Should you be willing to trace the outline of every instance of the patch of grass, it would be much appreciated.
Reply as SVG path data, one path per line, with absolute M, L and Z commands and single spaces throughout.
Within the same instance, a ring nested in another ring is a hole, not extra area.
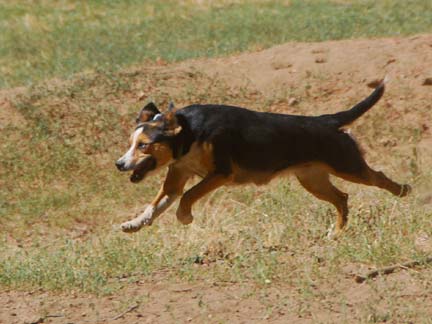
M 151 278 L 153 273 L 170 269 L 170 277 L 175 279 L 223 281 L 236 282 L 253 281 L 266 286 L 274 282 L 283 282 L 298 288 L 306 301 L 318 293 L 313 287 L 338 279 L 330 274 L 344 272 L 340 269 L 350 263 L 385 265 L 413 258 L 421 259 L 424 255 L 416 249 L 415 242 L 420 233 L 432 236 L 429 225 L 432 214 L 411 202 L 397 201 L 385 193 L 370 192 L 366 201 L 373 200 L 372 196 L 376 196 L 381 205 L 380 209 L 372 203 L 365 205 L 363 210 L 353 209 L 350 226 L 346 234 L 337 242 L 326 239 L 325 230 L 335 219 L 333 213 L 329 214 L 330 206 L 311 200 L 309 194 L 294 188 L 289 194 L 284 190 L 285 181 L 273 185 L 245 206 L 246 200 L 239 198 L 229 199 L 230 194 L 221 190 L 212 195 L 209 200 L 198 204 L 194 211 L 197 217 L 194 224 L 186 228 L 178 224 L 172 211 L 151 228 L 145 229 L 138 235 L 130 236 L 114 231 L 105 230 L 87 240 L 59 239 L 47 245 L 43 239 L 34 238 L 31 246 L 18 248 L 13 251 L 3 243 L 0 252 L 3 256 L 0 268 L 0 284 L 16 288 L 31 287 L 60 290 L 75 289 L 100 294 L 111 293 L 137 278 L 144 281 Z M 247 186 L 242 191 L 252 195 L 256 189 Z M 282 208 L 277 208 L 279 200 L 290 201 Z M 354 198 L 352 203 L 358 206 L 358 199 Z
M 126 175 L 115 172 L 113 163 L 124 151 L 135 114 L 141 104 L 136 102 L 136 94 L 143 89 L 164 106 L 168 101 L 175 84 L 178 104 L 203 101 L 216 102 L 224 101 L 267 110 L 268 96 L 245 89 L 236 89 L 198 73 L 178 72 L 169 75 L 150 69 L 131 72 L 83 74 L 68 82 L 40 84 L 15 98 L 15 108 L 26 122 L 0 130 L 4 140 L 0 146 L 1 161 L 0 216 L 2 238 L 0 242 L 0 285 L 17 288 L 40 287 L 57 290 L 74 289 L 101 294 L 112 293 L 135 279 L 144 280 L 151 278 L 153 273 L 170 269 L 172 278 L 181 280 L 252 281 L 264 287 L 280 281 L 295 288 L 304 299 L 298 310 L 299 314 L 310 313 L 308 301 L 319 297 L 315 285 L 336 281 L 342 267 L 350 263 L 384 265 L 425 256 L 415 243 L 418 236 L 432 237 L 431 211 L 425 210 L 415 194 L 406 200 L 398 200 L 386 193 L 374 189 L 362 190 L 357 186 L 349 185 L 343 190 L 354 194 L 350 198 L 351 211 L 350 226 L 345 235 L 337 242 L 326 239 L 326 230 L 336 221 L 332 207 L 311 197 L 294 182 L 278 181 L 267 187 L 228 188 L 214 192 L 195 207 L 196 221 L 186 228 L 178 224 L 172 210 L 162 217 L 151 227 L 132 237 L 112 230 L 112 225 L 117 224 L 147 203 L 158 189 L 163 175 L 150 178 L 138 186 L 130 185 Z M 418 125 L 401 127 L 372 127 L 386 116 L 384 109 L 368 117 L 367 126 L 359 122 L 357 126 L 365 137 L 391 137 L 404 142 L 408 135 L 415 142 L 421 138 L 411 136 Z M 404 175 L 427 183 L 432 177 L 427 165 L 419 164 L 413 173 Z M 407 157 L 401 154 L 397 161 L 405 164 Z M 387 165 L 393 172 L 398 166 Z
M 75 73 L 88 70 L 116 70 L 120 67 L 148 60 L 178 61 L 189 58 L 218 56 L 248 50 L 262 48 L 289 41 L 319 41 L 348 38 L 404 35 L 432 31 L 430 15 L 432 4 L 428 0 L 406 1 L 401 0 L 369 1 L 234 1 L 201 2 L 195 1 L 151 1 L 97 1 L 68 3 L 48 1 L 36 2 L 21 1 L 0 2 L 0 88 L 32 84 L 51 77 L 69 77 Z

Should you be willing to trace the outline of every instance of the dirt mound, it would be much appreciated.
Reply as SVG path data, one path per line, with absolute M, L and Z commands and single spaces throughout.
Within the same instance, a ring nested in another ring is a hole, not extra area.
M 391 81 L 390 88 L 407 87 L 415 87 L 415 95 L 426 95 L 431 89 L 427 87 L 421 87 L 425 80 L 432 77 L 432 70 L 429 63 L 432 58 L 432 35 L 421 35 L 407 38 L 394 38 L 334 41 L 318 43 L 288 43 L 255 53 L 247 53 L 239 56 L 212 60 L 201 60 L 185 63 L 181 65 L 203 71 L 215 77 L 222 78 L 234 86 L 253 87 L 262 92 L 270 94 L 280 89 L 295 89 L 303 87 L 310 81 L 318 81 L 323 89 L 328 89 L 336 92 L 340 89 L 352 91 L 354 94 L 362 90 L 360 85 L 388 75 Z

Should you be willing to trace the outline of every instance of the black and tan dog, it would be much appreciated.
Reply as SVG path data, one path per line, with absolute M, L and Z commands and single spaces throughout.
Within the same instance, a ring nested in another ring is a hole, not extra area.
M 257 112 L 242 108 L 222 105 L 191 105 L 175 111 L 171 106 L 166 114 L 162 114 L 152 102 L 141 110 L 137 119 L 137 126 L 130 139 L 130 149 L 115 164 L 120 171 L 133 171 L 130 180 L 135 183 L 140 181 L 146 176 L 166 166 L 169 168 L 165 181 L 156 197 L 141 215 L 121 225 L 122 230 L 126 232 L 138 231 L 142 226 L 149 225 L 181 195 L 180 203 L 176 214 L 179 221 L 185 225 L 193 221 L 191 210 L 194 203 L 208 193 L 223 185 L 252 183 L 257 184 L 264 184 L 275 178 L 291 173 L 295 175 L 304 188 L 318 198 L 332 203 L 338 211 L 336 226 L 336 233 L 343 229 L 347 222 L 348 211 L 347 202 L 349 196 L 334 186 L 329 179 L 330 174 L 352 182 L 380 187 L 401 198 L 410 192 L 410 185 L 401 185 L 392 181 L 381 172 L 374 171 L 367 165 L 355 140 L 340 128 L 351 123 L 373 106 L 383 95 L 385 86 L 383 81 L 371 95 L 349 110 L 321 116 L 302 116 Z M 183 194 L 186 182 L 196 174 L 203 179 Z

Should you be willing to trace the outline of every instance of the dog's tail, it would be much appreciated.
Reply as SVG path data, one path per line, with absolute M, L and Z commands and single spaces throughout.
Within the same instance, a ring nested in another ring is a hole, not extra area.
M 382 96 L 384 92 L 385 88 L 385 82 L 386 84 L 389 78 L 385 77 L 368 97 L 351 108 L 351 109 L 333 114 L 329 115 L 324 115 L 321 117 L 328 117 L 330 122 L 338 128 L 350 124 L 366 112 L 377 103 Z

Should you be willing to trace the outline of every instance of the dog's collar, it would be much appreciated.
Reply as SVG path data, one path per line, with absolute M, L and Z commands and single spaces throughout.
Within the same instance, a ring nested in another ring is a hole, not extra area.
M 138 128 L 143 128 L 145 125 L 145 123 L 143 122 L 141 123 L 140 123 L 136 126 L 135 130 L 140 129 Z

